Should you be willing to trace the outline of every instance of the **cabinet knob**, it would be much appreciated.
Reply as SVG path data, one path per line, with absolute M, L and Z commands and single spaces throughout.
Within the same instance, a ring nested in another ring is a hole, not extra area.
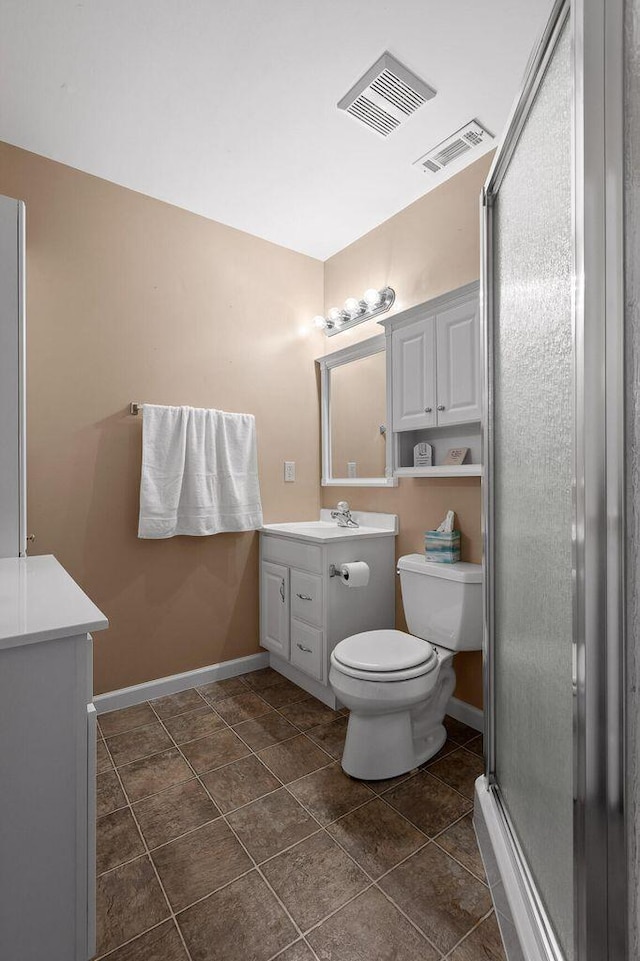
M 304 601 L 312 601 L 312 597 L 310 595 L 301 593 L 296 593 L 298 594 L 296 596 L 300 599 Z
M 432 411 L 432 407 L 428 406 L 429 407 L 425 407 L 424 411 L 426 412 L 424 413 L 431 413 Z
M 285 603 L 285 582 L 282 578 L 280 588 L 280 592 L 281 598 L 283 603 Z
M 304 646 L 301 643 L 297 642 L 297 647 L 302 651 L 306 653 L 312 653 L 312 649 Z
M 437 408 L 438 411 L 444 411 L 445 409 L 445 405 L 438 405 Z

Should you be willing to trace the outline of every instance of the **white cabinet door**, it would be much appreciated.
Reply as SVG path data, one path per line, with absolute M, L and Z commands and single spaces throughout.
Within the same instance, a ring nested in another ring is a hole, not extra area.
M 261 572 L 261 645 L 276 654 L 284 658 L 289 659 L 289 569 L 284 566 L 262 561 Z
M 435 318 L 431 316 L 394 331 L 392 335 L 393 379 L 393 431 L 421 429 L 436 426 L 435 335 Z
M 449 309 L 437 314 L 437 418 L 438 426 L 481 420 L 481 398 L 479 348 L 479 304 L 475 297 L 467 303 Z

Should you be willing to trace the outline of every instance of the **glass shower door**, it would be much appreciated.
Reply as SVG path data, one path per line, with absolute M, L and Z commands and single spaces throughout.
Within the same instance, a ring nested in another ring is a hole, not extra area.
M 568 16 L 559 26 L 533 99 L 493 196 L 491 251 L 493 312 L 493 438 L 492 481 L 494 777 L 501 801 L 534 880 L 564 959 L 574 958 L 573 876 L 572 483 L 574 468 L 572 170 L 572 62 Z

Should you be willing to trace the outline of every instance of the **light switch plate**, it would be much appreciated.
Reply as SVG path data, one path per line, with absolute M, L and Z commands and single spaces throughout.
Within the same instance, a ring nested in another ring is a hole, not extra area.
M 284 482 L 295 482 L 295 462 L 291 461 L 284 461 Z

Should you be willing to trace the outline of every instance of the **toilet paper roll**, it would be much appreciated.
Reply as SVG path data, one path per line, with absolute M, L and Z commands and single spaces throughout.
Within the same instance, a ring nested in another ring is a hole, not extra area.
M 340 577 L 341 583 L 348 587 L 360 587 L 368 585 L 370 574 L 370 569 L 368 563 L 359 561 L 355 562 L 345 563 L 340 566 Z

